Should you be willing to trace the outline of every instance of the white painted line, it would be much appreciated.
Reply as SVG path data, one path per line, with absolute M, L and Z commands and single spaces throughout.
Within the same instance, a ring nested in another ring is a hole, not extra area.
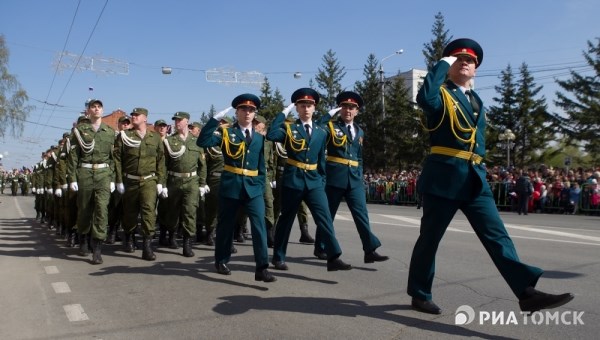
M 25 218 L 25 215 L 22 210 L 20 206 L 16 197 L 14 197 L 14 200 L 15 206 L 19 215 L 21 218 Z
M 337 220 L 347 221 L 351 221 L 352 220 L 351 216 L 350 218 L 339 214 L 336 214 L 335 218 L 334 216 L 334 221 Z
M 44 267 L 46 274 L 58 274 L 59 272 L 58 268 L 55 266 L 46 266 Z
M 52 285 L 52 286 L 55 292 L 55 293 L 59 294 L 64 293 L 69 293 L 71 292 L 70 288 L 66 282 L 55 282 L 50 284 Z
M 80 304 L 73 304 L 71 305 L 64 305 L 63 307 L 70 322 L 82 321 L 89 320 L 89 318 L 85 312 Z
M 541 229 L 546 227 L 538 226 L 519 226 L 511 224 L 505 224 L 507 228 L 511 228 L 514 229 L 534 232 L 553 235 L 557 236 L 561 236 L 585 240 L 590 241 L 596 241 L 600 242 L 600 237 L 596 237 L 590 236 L 571 233 L 551 230 Z
M 46 261 L 50 261 L 53 259 L 50 257 L 40 256 L 39 259 L 39 261 L 43 261 L 42 262 Z
M 383 214 L 379 215 L 388 218 L 405 222 L 413 224 L 418 226 L 421 222 L 420 219 L 417 219 L 400 216 L 390 215 L 386 215 Z

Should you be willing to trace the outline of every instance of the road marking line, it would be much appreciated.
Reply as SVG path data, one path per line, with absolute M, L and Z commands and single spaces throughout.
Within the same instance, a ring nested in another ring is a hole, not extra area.
M 41 256 L 39 257 L 39 261 L 51 261 L 52 259 L 51 257 Z
M 55 266 L 46 266 L 44 267 L 46 274 L 58 274 L 59 272 L 58 268 Z
M 70 322 L 82 321 L 89 320 L 89 318 L 85 312 L 80 304 L 73 304 L 71 305 L 64 305 L 63 307 Z
M 16 197 L 14 197 L 14 201 L 16 208 L 16 209 L 22 219 L 23 217 L 24 219 L 25 215 L 22 210 L 20 206 Z
M 589 236 L 571 233 L 551 230 L 545 229 L 540 229 L 546 227 L 528 226 L 519 226 L 511 224 L 505 224 L 506 228 L 511 228 L 521 230 L 534 232 L 559 236 L 569 237 L 591 241 L 596 241 L 600 242 L 600 237 Z
M 55 293 L 59 294 L 64 293 L 69 293 L 71 292 L 70 288 L 66 282 L 55 282 L 50 284 L 52 285 L 52 286 L 55 292 Z

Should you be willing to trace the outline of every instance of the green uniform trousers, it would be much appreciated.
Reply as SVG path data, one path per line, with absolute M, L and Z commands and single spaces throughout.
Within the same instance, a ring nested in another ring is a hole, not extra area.
M 102 240 L 106 239 L 108 219 L 108 208 L 110 197 L 110 184 L 112 176 L 111 172 L 109 168 L 95 169 L 81 168 L 77 170 L 78 189 L 77 196 L 77 204 L 78 208 L 77 219 L 78 232 L 83 235 L 86 234 L 91 234 L 92 238 Z
M 537 281 L 543 272 L 540 268 L 527 265 L 520 261 L 513 243 L 499 215 L 492 196 L 486 195 L 479 195 L 469 201 L 452 200 L 425 193 L 423 201 L 423 217 L 421 221 L 420 235 L 414 247 L 410 265 L 407 292 L 412 297 L 424 300 L 432 300 L 431 290 L 435 272 L 435 256 L 440 242 L 447 228 L 458 209 L 462 211 L 466 217 L 497 268 L 516 296 L 520 297 L 527 287 L 536 285 Z
M 182 226 L 184 235 L 192 237 L 196 234 L 196 217 L 199 199 L 199 193 L 198 180 L 197 176 L 182 178 L 173 176 L 169 176 L 167 180 L 168 198 L 160 200 L 160 205 L 164 205 L 165 209 L 158 210 L 166 215 L 160 219 L 170 232 L 175 232 L 179 222 Z
M 141 234 L 145 237 L 152 237 L 155 232 L 156 213 L 157 187 L 157 181 L 156 176 L 149 179 L 140 181 L 126 178 L 124 183 L 125 191 L 122 198 L 123 206 L 123 218 L 122 223 L 123 229 L 126 234 L 130 234 L 134 232 L 136 228 L 138 220 L 138 215 L 141 215 Z

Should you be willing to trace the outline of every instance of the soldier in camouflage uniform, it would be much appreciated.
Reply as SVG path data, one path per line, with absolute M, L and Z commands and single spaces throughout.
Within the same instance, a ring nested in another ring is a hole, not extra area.
M 167 187 L 163 189 L 160 196 L 166 199 L 160 202 L 166 207 L 163 220 L 169 232 L 169 244 L 176 242 L 175 236 L 179 222 L 183 230 L 183 256 L 188 257 L 194 256 L 192 249 L 192 240 L 196 233 L 196 216 L 199 199 L 202 190 L 206 184 L 206 168 L 203 149 L 196 144 L 197 138 L 188 131 L 188 124 L 190 116 L 188 112 L 177 112 L 174 116 L 176 133 L 163 140 L 165 148 L 165 161 L 167 173 Z
M 159 134 L 153 131 L 147 130 L 147 124 L 148 110 L 144 108 L 134 108 L 131 113 L 133 129 L 121 132 L 116 140 L 114 153 L 117 188 L 123 196 L 123 207 L 124 211 L 122 224 L 125 234 L 125 251 L 131 253 L 135 251 L 133 239 L 133 234 L 137 225 L 138 214 L 141 214 L 141 230 L 143 237 L 143 249 L 142 258 L 153 262 L 156 258 L 151 246 L 151 242 L 155 232 L 156 214 L 155 210 L 157 197 L 166 183 L 165 171 L 164 147 Z

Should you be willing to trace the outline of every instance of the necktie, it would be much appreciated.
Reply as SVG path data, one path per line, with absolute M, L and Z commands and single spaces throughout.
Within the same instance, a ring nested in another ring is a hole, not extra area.
M 472 107 L 474 114 L 476 115 L 479 113 L 480 109 L 480 108 L 479 104 L 474 96 L 473 92 L 471 90 L 467 90 L 465 93 L 468 97 Z
M 308 140 L 310 140 L 310 135 L 311 137 L 310 130 L 310 126 L 309 124 L 305 124 L 304 126 L 308 137 Z
M 351 125 L 347 125 L 348 134 L 351 141 L 353 140 L 352 127 Z
M 249 129 L 245 129 L 245 138 L 246 144 L 250 144 L 252 140 L 251 136 L 250 135 Z

